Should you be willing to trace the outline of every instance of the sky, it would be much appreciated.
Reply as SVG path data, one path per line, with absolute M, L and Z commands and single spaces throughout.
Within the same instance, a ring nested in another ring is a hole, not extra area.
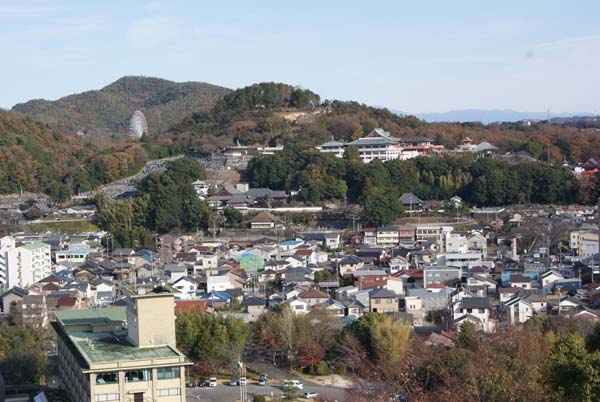
M 9 108 L 19 102 L 37 98 L 51 99 L 102 87 L 125 75 L 153 76 L 178 81 L 201 81 L 236 89 L 262 81 L 282 82 L 311 89 L 326 99 L 352 100 L 413 113 L 473 108 L 563 112 L 600 112 L 600 1 L 509 0 L 497 1 L 398 0 L 380 1 L 327 0 L 294 2 L 261 0 L 180 1 L 88 0 L 0 0 L 0 107 Z

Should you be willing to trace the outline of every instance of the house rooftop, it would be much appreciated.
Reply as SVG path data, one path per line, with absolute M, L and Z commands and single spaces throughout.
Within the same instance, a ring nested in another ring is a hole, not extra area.
M 486 297 L 463 297 L 461 300 L 461 305 L 463 309 L 490 309 L 490 300 Z
M 379 289 L 375 289 L 369 292 L 369 295 L 371 299 L 376 298 L 374 299 L 381 298 L 396 298 L 397 296 L 395 292 L 385 289 L 381 288 Z
M 328 294 L 324 292 L 317 289 L 310 289 L 303 292 L 298 295 L 299 298 L 307 299 L 318 298 L 328 298 L 329 296 Z

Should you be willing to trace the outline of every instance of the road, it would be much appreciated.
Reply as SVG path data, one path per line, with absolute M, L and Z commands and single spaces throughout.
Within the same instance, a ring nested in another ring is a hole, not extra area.
M 215 388 L 186 388 L 186 402 L 234 402 L 240 400 L 240 388 L 237 386 L 231 386 L 221 383 Z M 300 398 L 304 392 L 309 391 L 317 392 L 321 398 L 331 402 L 336 401 L 341 402 L 345 400 L 346 390 L 342 388 L 310 384 L 305 383 L 304 389 L 297 392 Z M 274 382 L 273 386 L 259 386 L 255 384 L 248 384 L 247 388 L 247 392 L 250 402 L 254 395 L 264 395 L 268 396 L 281 394 L 281 385 Z

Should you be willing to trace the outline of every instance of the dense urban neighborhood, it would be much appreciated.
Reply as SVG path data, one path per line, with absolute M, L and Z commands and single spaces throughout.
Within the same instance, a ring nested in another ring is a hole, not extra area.
M 72 401 L 146 400 L 179 401 L 190 400 L 248 400 L 250 394 L 272 398 L 308 397 L 329 400 L 438 400 L 435 393 L 452 378 L 440 378 L 433 384 L 421 377 L 424 366 L 408 375 L 404 370 L 427 356 L 459 350 L 483 351 L 483 342 L 518 332 L 539 331 L 529 336 L 555 337 L 544 346 L 548 362 L 558 371 L 567 370 L 554 354 L 577 353 L 582 335 L 592 344 L 600 339 L 600 235 L 597 205 L 553 204 L 519 204 L 477 207 L 456 194 L 444 199 L 422 199 L 411 192 L 386 194 L 384 206 L 335 200 L 316 205 L 301 196 L 303 189 L 290 191 L 258 187 L 223 176 L 229 169 L 206 159 L 170 158 L 162 167 L 132 181 L 132 191 L 111 201 L 103 190 L 60 207 L 45 199 L 22 201 L 22 197 L 5 197 L 2 207 L 5 227 L 26 228 L 0 238 L 1 309 L 5 327 L 45 341 L 29 351 L 16 346 L 14 359 L 31 358 L 33 366 L 24 367 L 5 361 L 2 367 L 6 383 L 43 381 Z M 468 138 L 451 153 L 423 138 L 398 139 L 378 128 L 352 143 L 325 143 L 317 149 L 343 159 L 346 147 L 356 149 L 363 165 L 413 158 L 455 158 L 454 154 L 474 153 L 474 163 L 495 159 L 496 147 L 488 143 L 476 145 Z M 594 180 L 599 164 L 590 160 L 570 173 L 576 181 Z M 284 149 L 257 152 L 242 171 Z M 551 392 L 562 392 L 572 379 L 554 378 Z M 50 229 L 72 221 L 74 229 L 63 231 Z M 88 225 L 105 229 L 86 232 L 76 228 Z M 546 400 L 547 390 L 529 400 Z M 464 394 L 455 400 L 470 400 L 478 396 Z M 585 383 L 594 395 L 597 385 Z M 500 394 L 488 400 L 507 400 Z

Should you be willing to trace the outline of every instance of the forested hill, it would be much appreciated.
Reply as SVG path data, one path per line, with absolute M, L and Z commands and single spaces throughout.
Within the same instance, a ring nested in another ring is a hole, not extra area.
M 43 192 L 49 195 L 55 200 L 67 200 L 73 192 L 88 190 L 100 185 L 130 174 L 138 170 L 147 160 L 146 152 L 139 143 L 115 143 L 111 149 L 101 150 L 96 147 L 93 140 L 65 134 L 52 129 L 46 125 L 35 121 L 28 117 L 9 112 L 0 111 L 0 194 L 15 193 L 20 191 Z
M 536 159 L 545 160 L 549 157 L 554 162 L 566 160 L 580 163 L 590 158 L 600 158 L 600 136 L 596 127 L 581 125 L 572 125 L 543 122 L 535 122 L 530 125 L 519 123 L 489 124 L 473 123 L 427 123 L 413 116 L 400 116 L 386 109 L 372 107 L 355 102 L 339 101 L 322 101 L 318 95 L 309 90 L 276 83 L 259 83 L 231 92 L 218 102 L 213 109 L 195 112 L 159 136 L 148 139 L 150 145 L 161 156 L 189 151 L 209 151 L 231 144 L 252 145 L 283 144 L 308 148 L 332 140 L 350 141 L 360 137 L 377 127 L 381 127 L 397 136 L 408 135 L 424 135 L 451 149 L 460 144 L 466 136 L 477 142 L 487 141 L 507 152 L 524 152 Z
M 151 139 L 153 145 L 165 152 L 178 153 L 188 150 L 199 151 L 208 151 L 230 144 L 253 145 L 297 144 L 307 147 L 316 145 L 334 138 L 347 139 L 356 138 L 376 127 L 383 127 L 393 132 L 397 132 L 403 127 L 416 127 L 426 124 L 413 117 L 398 116 L 385 109 L 372 108 L 355 102 L 322 101 L 319 95 L 309 90 L 280 83 L 269 82 L 256 84 L 234 91 L 218 102 L 212 110 L 195 112 L 158 138 Z
M 99 90 L 94 90 L 64 97 L 55 101 L 41 100 L 33 100 L 13 106 L 12 111 L 25 114 L 56 129 L 70 133 L 82 131 L 94 134 L 112 134 L 123 135 L 127 133 L 131 116 L 135 110 L 141 110 L 145 115 L 151 131 L 160 133 L 165 129 L 180 122 L 188 114 L 211 107 L 232 90 L 214 85 L 198 82 L 179 83 L 158 78 L 126 76 Z

